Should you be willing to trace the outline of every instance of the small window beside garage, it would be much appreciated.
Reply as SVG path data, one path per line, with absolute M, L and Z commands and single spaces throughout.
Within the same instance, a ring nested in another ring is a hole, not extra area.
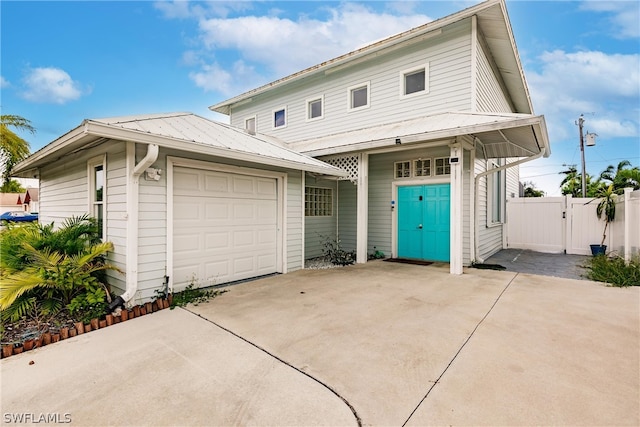
M 414 161 L 414 176 L 419 177 L 431 176 L 431 159 L 419 159 Z
M 407 178 L 411 177 L 411 161 L 403 161 L 399 162 L 395 162 L 394 165 L 395 174 L 395 178 Z
M 96 219 L 99 232 L 103 240 L 106 240 L 105 213 L 104 204 L 105 206 L 105 188 L 106 184 L 105 169 L 105 156 L 100 156 L 89 160 L 87 164 L 88 171 L 89 195 L 89 209 L 90 215 Z
M 305 216 L 309 217 L 324 216 L 333 216 L 333 191 L 331 188 L 309 187 L 305 187 Z
M 450 161 L 448 157 L 444 158 L 438 158 L 434 159 L 435 161 L 435 174 L 436 176 L 445 175 L 449 175 L 450 173 Z

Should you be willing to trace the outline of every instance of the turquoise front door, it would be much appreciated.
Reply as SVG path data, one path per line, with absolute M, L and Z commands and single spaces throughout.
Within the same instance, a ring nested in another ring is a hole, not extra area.
M 450 184 L 435 184 L 431 185 L 409 186 L 398 187 L 398 257 L 416 259 L 448 262 L 450 258 Z

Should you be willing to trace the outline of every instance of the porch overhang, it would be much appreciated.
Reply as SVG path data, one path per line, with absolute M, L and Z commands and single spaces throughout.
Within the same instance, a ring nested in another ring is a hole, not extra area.
M 451 139 L 466 134 L 473 137 L 477 147 L 485 158 L 505 158 L 528 157 L 544 151 L 545 158 L 551 154 L 544 116 L 537 116 L 527 114 L 447 112 L 331 135 L 325 137 L 299 141 L 289 144 L 292 149 L 314 157 L 342 153 L 373 150 L 399 145 L 408 146 Z

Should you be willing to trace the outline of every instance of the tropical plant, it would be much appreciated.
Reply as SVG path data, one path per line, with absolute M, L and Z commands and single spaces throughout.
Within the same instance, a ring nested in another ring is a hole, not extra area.
M 637 190 L 638 181 L 633 179 L 634 174 L 637 178 L 640 171 L 637 167 L 630 169 L 631 163 L 627 160 L 619 162 L 615 169 L 613 165 L 609 165 L 600 175 L 600 179 L 607 182 L 612 185 L 616 194 L 622 194 L 625 187 L 632 187 Z
M 6 184 L 10 179 L 13 168 L 17 163 L 24 159 L 29 155 L 30 151 L 29 143 L 14 133 L 9 127 L 27 131 L 33 134 L 36 132 L 30 121 L 22 117 L 15 115 L 0 115 L 0 156 L 4 162 L 4 169 L 2 172 L 2 185 Z
M 544 191 L 537 189 L 534 183 L 532 182 L 524 182 L 523 185 L 523 193 L 524 197 L 544 197 L 545 195 Z
M 323 255 L 333 264 L 344 266 L 353 264 L 356 260 L 356 251 L 347 251 L 342 248 L 340 240 L 326 236 L 323 237 L 322 250 Z
M 586 276 L 590 279 L 596 281 L 605 282 L 613 286 L 621 287 L 632 286 L 640 286 L 640 257 L 636 255 L 627 262 L 621 257 L 616 257 L 598 256 L 590 258 L 587 262 L 586 268 L 588 269 Z
M 603 245 L 606 238 L 606 234 L 607 228 L 610 222 L 614 221 L 615 217 L 616 199 L 616 195 L 613 184 L 612 184 L 607 187 L 600 190 L 597 195 L 600 199 L 596 210 L 597 216 L 600 220 L 604 214 L 605 223 L 601 245 Z
M 0 187 L 0 193 L 23 193 L 26 191 L 24 187 L 17 181 L 13 179 L 11 179 L 6 182 L 3 183 Z
M 51 315 L 69 306 L 74 298 L 97 288 L 104 288 L 104 272 L 109 269 L 118 269 L 105 261 L 105 254 L 114 248 L 110 242 L 102 243 L 99 239 L 95 220 L 86 216 L 69 218 L 60 229 L 54 230 L 52 225 L 28 224 L 24 226 L 11 225 L 0 233 L 0 307 L 3 318 L 14 321 L 35 311 L 44 315 Z

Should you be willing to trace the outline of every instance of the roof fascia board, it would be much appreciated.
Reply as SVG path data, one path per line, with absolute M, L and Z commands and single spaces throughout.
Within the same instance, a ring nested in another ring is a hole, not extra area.
M 334 167 L 330 165 L 320 165 L 307 164 L 299 162 L 256 154 L 247 153 L 227 148 L 221 148 L 184 140 L 163 136 L 146 133 L 134 130 L 119 128 L 111 125 L 89 121 L 89 132 L 93 135 L 114 139 L 149 144 L 155 144 L 161 147 L 227 158 L 289 169 L 299 170 L 337 176 L 347 176 L 346 172 Z
M 227 100 L 210 106 L 210 110 L 223 114 L 229 114 L 232 106 L 245 101 L 253 96 L 257 95 L 272 89 L 307 77 L 320 72 L 327 72 L 332 68 L 341 66 L 345 63 L 362 57 L 369 56 L 424 35 L 472 16 L 483 10 L 499 4 L 508 23 L 508 19 L 505 14 L 504 0 L 488 0 L 458 12 L 392 36 L 380 41 L 314 66 L 249 91 Z M 510 30 L 511 42 L 515 48 Z
M 402 140 L 401 145 L 427 141 L 448 139 L 457 136 L 513 128 L 529 126 L 533 126 L 538 143 L 548 152 L 548 142 L 545 137 L 540 138 L 546 133 L 540 129 L 541 123 L 544 125 L 544 120 L 543 116 L 534 116 L 526 118 L 516 118 L 506 121 L 502 121 L 447 129 L 422 133 L 407 135 L 400 135 L 383 139 L 333 147 L 321 148 L 309 150 L 305 150 L 301 143 L 299 146 L 300 152 L 314 157 L 356 151 L 365 151 L 380 149 L 396 143 L 397 137 Z M 297 147 L 293 143 L 291 147 Z
M 36 163 L 49 155 L 85 138 L 89 135 L 87 123 L 85 120 L 81 125 L 70 131 L 64 135 L 45 146 L 31 155 L 26 159 L 15 166 L 12 173 L 18 174 L 29 170 L 34 163 Z

